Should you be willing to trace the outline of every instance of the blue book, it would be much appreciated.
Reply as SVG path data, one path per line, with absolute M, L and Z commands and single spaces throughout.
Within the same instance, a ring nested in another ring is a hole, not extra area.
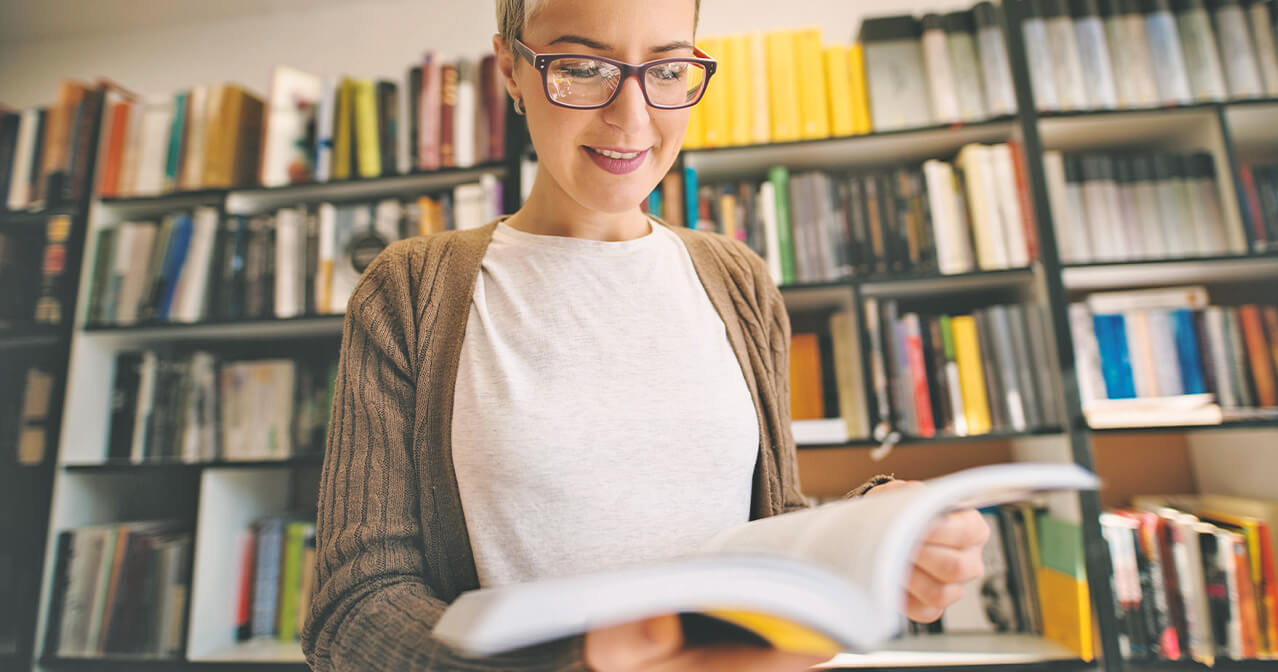
M 660 188 L 652 190 L 648 198 L 648 207 L 649 213 L 656 217 L 664 218 L 663 209 L 662 196 Z
M 1170 316 L 1173 327 L 1178 360 L 1185 394 L 1201 394 L 1207 391 L 1201 353 L 1192 312 L 1186 309 L 1171 311 Z
M 685 220 L 687 227 L 691 229 L 698 229 L 699 208 L 698 195 L 698 176 L 696 170 L 689 166 L 684 166 L 684 190 L 686 215 Z
M 187 118 L 188 92 L 178 92 L 175 97 L 174 106 L 174 113 L 170 130 L 165 163 L 165 184 L 167 189 L 176 189 L 181 171 L 183 157 L 185 151 L 184 142 Z
M 156 308 L 156 316 L 158 320 L 165 321 L 169 319 L 171 305 L 175 294 L 180 273 L 185 262 L 192 232 L 192 218 L 187 214 L 180 214 L 177 218 L 162 269 L 163 293 Z
M 1136 394 L 1125 332 L 1125 322 L 1122 314 L 1098 314 L 1093 316 L 1093 323 L 1102 362 L 1102 375 L 1104 379 L 1108 399 L 1125 399 L 1136 398 Z

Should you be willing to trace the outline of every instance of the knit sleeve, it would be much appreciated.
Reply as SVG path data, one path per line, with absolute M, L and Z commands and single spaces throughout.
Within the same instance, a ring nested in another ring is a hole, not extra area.
M 807 508 L 807 502 L 800 493 L 797 462 L 797 451 L 791 428 L 790 365 L 791 328 L 789 316 L 782 293 L 767 270 L 765 263 L 760 259 L 755 268 L 755 279 L 762 305 L 767 306 L 763 312 L 770 337 L 774 384 L 777 389 L 777 397 L 781 410 L 783 444 L 779 448 L 780 459 L 778 468 L 786 495 L 785 510 L 789 511 Z M 877 475 L 846 494 L 849 498 L 863 495 L 874 487 L 891 480 L 891 476 Z
M 457 539 L 423 539 L 419 494 L 433 485 L 422 480 L 427 471 L 417 463 L 431 452 L 415 443 L 417 411 L 413 285 L 406 254 L 392 247 L 371 265 L 350 298 L 344 329 L 329 432 L 320 485 L 316 538 L 316 582 L 301 642 L 308 662 L 315 672 L 402 670 L 584 670 L 581 636 L 481 661 L 462 657 L 432 637 L 432 628 L 448 605 L 426 580 L 424 544 L 458 543 Z

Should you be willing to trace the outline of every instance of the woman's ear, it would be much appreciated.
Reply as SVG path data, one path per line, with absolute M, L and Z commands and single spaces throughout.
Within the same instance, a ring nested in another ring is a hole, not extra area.
M 522 98 L 519 86 L 514 77 L 515 57 L 513 50 L 505 41 L 500 34 L 494 34 L 492 40 L 493 48 L 497 61 L 497 66 L 505 83 L 506 89 L 511 97 L 517 100 Z

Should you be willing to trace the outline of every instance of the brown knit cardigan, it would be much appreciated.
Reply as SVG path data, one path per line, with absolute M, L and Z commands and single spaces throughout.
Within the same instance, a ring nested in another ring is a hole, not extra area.
M 484 227 L 400 241 L 381 254 L 366 271 L 349 301 L 318 501 L 316 582 L 302 643 L 308 661 L 316 672 L 387 670 L 585 670 L 580 636 L 486 660 L 465 659 L 432 638 L 432 628 L 448 604 L 461 593 L 479 587 L 453 465 L 450 440 L 453 396 L 461 348 L 478 271 L 497 222 Z M 684 242 L 700 280 L 722 320 L 751 392 L 759 421 L 759 453 L 753 480 L 752 520 L 806 507 L 799 488 L 794 441 L 790 432 L 788 360 L 790 326 L 782 298 L 761 259 L 741 243 L 719 235 L 672 227 Z M 887 479 L 877 476 L 853 495 Z

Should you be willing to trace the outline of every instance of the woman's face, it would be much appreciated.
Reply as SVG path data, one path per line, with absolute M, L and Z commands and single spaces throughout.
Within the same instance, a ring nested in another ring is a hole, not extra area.
M 512 95 L 522 97 L 527 113 L 529 131 L 539 160 L 539 171 L 547 171 L 561 190 L 588 210 L 615 214 L 636 208 L 672 167 L 687 129 L 689 109 L 667 110 L 648 107 L 636 78 L 625 79 L 615 100 L 605 108 L 590 110 L 570 109 L 554 105 L 546 99 L 540 73 L 516 54 Z M 525 27 L 522 41 L 536 53 L 574 53 L 601 56 L 635 64 L 663 58 L 693 55 L 695 0 L 548 0 Z M 596 149 L 623 154 L 641 153 L 631 160 L 603 157 Z

